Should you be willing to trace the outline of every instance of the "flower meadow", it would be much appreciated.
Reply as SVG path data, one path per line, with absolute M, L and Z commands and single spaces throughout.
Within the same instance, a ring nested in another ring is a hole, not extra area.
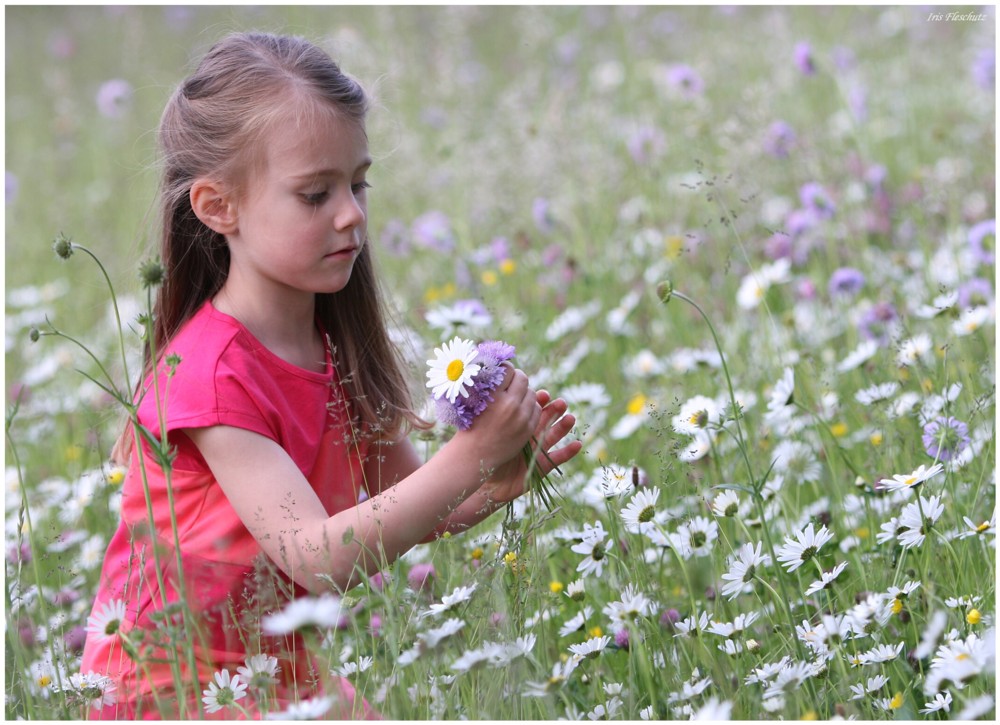
M 148 301 L 161 271 L 154 258 L 152 133 L 167 95 L 195 58 L 228 29 L 264 28 L 315 38 L 372 90 L 370 232 L 426 418 L 437 415 L 425 383 L 427 362 L 449 339 L 509 341 L 533 384 L 569 401 L 585 451 L 548 480 L 558 495 L 551 510 L 530 494 L 468 532 L 422 545 L 352 590 L 302 598 L 261 618 L 263 633 L 302 632 L 324 678 L 343 676 L 388 719 L 995 719 L 995 16 L 993 8 L 843 7 L 372 7 L 368 8 L 26 7 L 6 8 L 7 114 L 6 196 L 5 713 L 8 719 L 77 719 L 116 696 L 112 683 L 78 668 L 85 632 L 122 637 L 120 601 L 89 617 L 102 557 L 116 522 L 122 472 L 108 457 L 125 415 L 115 396 L 135 384 Z M 267 696 L 280 664 L 262 653 L 198 686 L 199 716 L 237 717 L 252 707 L 271 720 L 323 717 L 333 695 L 272 708 Z M 414 439 L 429 456 L 455 429 L 441 420 Z M 165 636 L 186 643 L 165 621 Z

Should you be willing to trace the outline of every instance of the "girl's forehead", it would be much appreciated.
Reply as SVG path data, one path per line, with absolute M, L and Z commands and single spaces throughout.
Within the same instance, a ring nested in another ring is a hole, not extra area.
M 313 165 L 334 161 L 344 165 L 361 165 L 368 157 L 368 144 L 363 122 L 331 112 L 314 112 L 297 113 L 292 109 L 279 116 L 263 136 L 262 141 L 266 147 L 268 166 L 300 166 L 304 164 Z

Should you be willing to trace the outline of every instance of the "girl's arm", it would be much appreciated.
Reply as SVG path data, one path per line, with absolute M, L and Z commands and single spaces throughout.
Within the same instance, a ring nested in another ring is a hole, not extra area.
M 375 572 L 426 538 L 435 528 L 483 485 L 489 474 L 517 454 L 541 421 L 541 410 L 524 374 L 519 371 L 508 375 L 509 386 L 495 394 L 495 400 L 477 420 L 477 429 L 458 433 L 427 462 L 394 485 L 354 507 L 329 517 L 308 481 L 285 451 L 275 441 L 248 430 L 225 426 L 184 430 L 201 452 L 234 509 L 266 554 L 296 582 L 314 592 L 326 588 L 316 574 L 330 575 L 336 586 L 346 590 L 364 575 Z

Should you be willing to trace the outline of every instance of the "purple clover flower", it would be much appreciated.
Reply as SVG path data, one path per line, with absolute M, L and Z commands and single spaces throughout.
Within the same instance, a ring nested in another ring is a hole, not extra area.
M 858 269 L 851 267 L 843 267 L 834 271 L 831 276 L 828 285 L 828 292 L 831 297 L 853 297 L 862 289 L 866 281 L 863 273 Z
M 408 573 L 407 578 L 410 587 L 415 590 L 419 590 L 429 586 L 431 582 L 436 576 L 436 571 L 434 565 L 429 563 L 418 563 L 413 566 Z
M 995 250 L 996 222 L 995 218 L 976 223 L 968 232 L 968 244 L 975 260 L 982 264 L 992 265 L 995 260 Z
M 485 341 L 477 346 L 477 356 L 474 362 L 480 366 L 480 370 L 475 376 L 467 397 L 457 397 L 454 403 L 450 402 L 443 396 L 435 400 L 436 411 L 439 422 L 463 430 L 467 430 L 493 399 L 492 393 L 503 380 L 505 373 L 502 363 L 512 359 L 516 351 L 514 346 L 500 341 Z
M 967 424 L 953 417 L 939 416 L 924 426 L 922 440 L 927 455 L 944 462 L 949 462 L 963 452 L 970 444 Z
M 614 641 L 616 646 L 622 649 L 628 650 L 630 645 L 630 639 L 628 630 L 625 627 L 615 632 Z

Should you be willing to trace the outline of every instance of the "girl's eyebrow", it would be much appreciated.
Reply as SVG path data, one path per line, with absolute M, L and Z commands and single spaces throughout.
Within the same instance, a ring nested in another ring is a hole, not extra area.
M 303 180 L 312 179 L 320 177 L 333 177 L 352 176 L 362 171 L 367 171 L 371 166 L 373 162 L 370 157 L 366 157 L 353 173 L 349 174 L 344 174 L 342 170 L 337 168 L 325 168 L 301 174 L 297 174 L 290 177 L 293 180 Z

